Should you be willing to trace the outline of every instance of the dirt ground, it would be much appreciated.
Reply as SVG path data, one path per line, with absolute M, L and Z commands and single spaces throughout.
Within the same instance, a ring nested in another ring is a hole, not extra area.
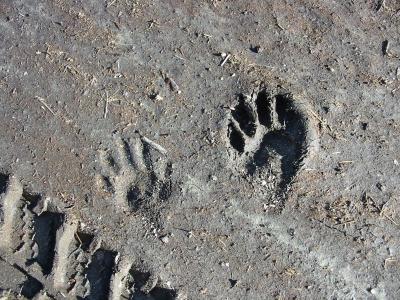
M 338 1 L 306 0 L 293 1 L 163 0 L 0 0 L 0 288 L 4 299 L 395 299 L 400 297 L 400 187 L 400 155 L 400 2 L 393 0 Z

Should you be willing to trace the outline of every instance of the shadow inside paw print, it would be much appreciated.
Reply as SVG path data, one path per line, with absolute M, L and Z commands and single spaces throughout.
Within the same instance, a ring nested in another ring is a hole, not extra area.
M 172 189 L 171 177 L 172 173 L 172 164 L 166 158 L 166 150 L 157 144 L 144 137 L 139 137 L 127 139 L 123 139 L 118 136 L 114 136 L 115 147 L 110 151 L 104 151 L 100 152 L 100 160 L 102 167 L 102 185 L 105 190 L 111 193 L 118 207 L 124 210 L 131 210 L 136 211 L 144 207 L 149 207 L 153 204 L 158 204 L 165 201 L 170 197 Z
M 230 145 L 234 151 L 233 156 L 235 163 L 246 171 L 249 175 L 262 174 L 267 171 L 277 183 L 277 188 L 281 192 L 287 189 L 296 174 L 316 145 L 316 134 L 309 122 L 306 109 L 300 103 L 296 103 L 290 94 L 280 94 L 272 96 L 265 88 L 254 92 L 249 96 L 245 95 L 240 97 L 239 102 L 232 111 L 231 118 L 228 125 L 228 136 Z

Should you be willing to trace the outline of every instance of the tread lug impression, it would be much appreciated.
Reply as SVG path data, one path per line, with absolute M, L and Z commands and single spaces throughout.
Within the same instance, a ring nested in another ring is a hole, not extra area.
M 8 174 L 0 174 L 0 226 L 1 231 L 0 250 L 0 296 L 9 297 L 8 299 L 115 299 L 177 299 L 176 291 L 163 287 L 155 273 L 151 272 L 139 272 L 127 258 L 120 259 L 120 254 L 115 251 L 102 248 L 100 243 L 96 237 L 81 230 L 79 220 L 68 220 L 67 215 L 60 211 L 55 203 L 39 195 L 28 193 L 16 177 Z

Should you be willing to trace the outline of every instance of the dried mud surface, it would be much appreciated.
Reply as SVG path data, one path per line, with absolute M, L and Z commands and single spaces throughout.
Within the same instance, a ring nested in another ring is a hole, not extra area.
M 397 299 L 400 294 L 400 218 L 399 191 L 400 4 L 396 1 L 236 1 L 216 0 L 202 1 L 54 0 L 1 0 L 0 6 L 0 290 L 4 298 L 67 299 Z

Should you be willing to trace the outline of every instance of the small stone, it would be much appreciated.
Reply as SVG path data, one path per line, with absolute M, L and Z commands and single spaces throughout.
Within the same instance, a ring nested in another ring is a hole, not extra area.
M 250 50 L 255 53 L 260 53 L 264 50 L 263 49 L 260 45 L 256 45 L 258 46 L 251 47 Z
M 231 287 L 231 288 L 235 287 L 238 281 L 239 280 L 230 279 L 229 280 Z
M 361 129 L 364 130 L 366 130 L 368 126 L 368 123 L 364 122 L 360 122 L 362 123 L 359 125 L 361 125 Z
M 386 189 L 386 187 L 381 183 L 377 183 L 376 185 L 379 190 L 384 192 Z
M 227 262 L 222 262 L 219 264 L 223 267 L 225 267 L 229 268 L 229 263 Z
M 164 237 L 163 235 L 160 239 L 162 242 L 166 244 L 169 243 L 169 238 L 166 234 Z
M 329 65 L 325 65 L 325 67 L 328 71 L 333 72 L 335 72 L 335 69 Z

